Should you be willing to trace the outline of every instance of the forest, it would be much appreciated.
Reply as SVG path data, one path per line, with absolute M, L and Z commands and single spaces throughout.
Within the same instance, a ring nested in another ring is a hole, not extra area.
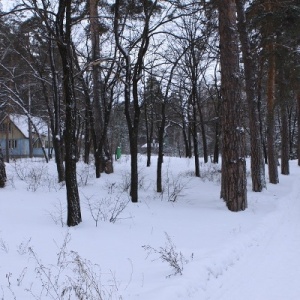
M 265 164 L 267 167 L 269 184 L 279 184 L 278 172 L 289 176 L 289 160 L 297 159 L 300 166 L 300 133 L 298 126 L 300 119 L 300 39 L 300 2 L 295 0 L 124 0 L 58 0 L 23 0 L 14 2 L 8 10 L 0 9 L 0 129 L 6 138 L 0 139 L 4 161 L 10 162 L 10 150 L 15 144 L 8 139 L 10 125 L 4 121 L 6 115 L 19 114 L 27 116 L 30 135 L 42 139 L 32 118 L 38 117 L 48 124 L 52 143 L 42 145 L 45 160 L 55 159 L 58 182 L 65 182 L 67 194 L 68 212 L 67 226 L 75 226 L 82 222 L 76 168 L 78 161 L 95 165 L 95 178 L 101 179 L 101 173 L 112 173 L 116 150 L 119 146 L 123 154 L 130 154 L 130 197 L 133 204 L 139 201 L 138 153 L 147 155 L 146 166 L 150 168 L 153 155 L 157 156 L 156 191 L 161 194 L 164 185 L 162 165 L 166 156 L 188 157 L 194 160 L 194 177 L 201 177 L 200 156 L 206 162 L 221 163 L 221 196 L 230 211 L 238 212 L 247 209 L 246 157 L 251 157 L 251 187 L 253 192 L 261 192 L 266 186 Z M 5 181 L 5 172 L 1 172 L 0 183 Z M 29 138 L 29 147 L 32 148 L 33 138 Z M 53 158 L 50 154 L 50 144 L 53 149 Z

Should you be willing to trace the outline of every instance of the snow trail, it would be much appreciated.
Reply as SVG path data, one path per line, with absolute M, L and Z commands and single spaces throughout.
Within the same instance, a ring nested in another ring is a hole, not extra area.
M 278 201 L 280 208 L 265 221 L 265 232 L 258 238 L 256 247 L 249 247 L 249 251 L 243 254 L 241 259 L 215 280 L 212 281 L 207 287 L 205 299 L 215 300 L 219 299 L 224 300 L 280 300 L 284 299 L 289 300 L 296 300 L 300 299 L 300 287 L 299 283 L 300 273 L 300 260 L 295 261 L 295 257 L 299 256 L 300 242 L 300 193 L 299 176 L 292 175 L 280 178 L 283 184 L 287 183 L 291 186 L 290 191 L 284 195 L 281 185 L 268 187 Z

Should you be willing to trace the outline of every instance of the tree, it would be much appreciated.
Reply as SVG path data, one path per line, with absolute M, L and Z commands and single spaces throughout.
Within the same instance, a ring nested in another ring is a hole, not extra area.
M 143 107 L 145 119 L 146 138 L 147 146 L 147 167 L 150 167 L 151 163 L 151 153 L 153 142 L 158 136 L 157 131 L 155 131 L 156 126 L 159 119 L 159 115 L 158 109 L 163 99 L 163 97 L 160 84 L 156 77 L 151 74 L 147 80 L 145 89 L 144 94 L 144 103 Z
M 67 225 L 70 226 L 76 226 L 82 221 L 81 216 L 80 202 L 76 174 L 76 165 L 77 157 L 75 128 L 76 130 L 76 100 L 74 88 L 74 76 L 73 72 L 74 66 L 71 35 L 72 21 L 71 15 L 72 7 L 72 0 L 60 0 L 55 22 L 56 34 L 56 39 L 61 58 L 63 70 L 63 84 L 64 98 L 66 106 L 66 111 L 65 122 L 66 122 L 64 135 L 65 139 L 65 168 L 68 210 Z
M 241 97 L 241 89 L 239 63 L 238 37 L 236 21 L 236 7 L 235 0 L 218 0 L 219 22 L 220 46 L 221 79 L 222 95 L 222 169 L 221 192 L 221 198 L 223 198 L 229 210 L 234 211 L 246 210 L 247 205 L 246 172 L 245 149 L 245 131 L 242 118 L 243 112 L 243 105 Z
M 240 36 L 242 54 L 244 65 L 244 69 L 246 90 L 246 94 L 248 105 L 250 136 L 251 173 L 252 183 L 252 191 L 259 192 L 266 186 L 265 179 L 264 163 L 263 159 L 262 140 L 259 124 L 258 103 L 258 98 L 256 84 L 255 66 L 253 53 L 250 47 L 250 43 L 247 28 L 244 5 L 245 0 L 236 0 L 238 24 L 239 38 Z
M 138 162 L 137 158 L 138 150 L 138 136 L 141 112 L 141 105 L 139 97 L 139 86 L 144 68 L 145 57 L 150 45 L 150 38 L 161 24 L 169 19 L 169 14 L 164 16 L 159 22 L 159 24 L 154 24 L 151 28 L 151 21 L 156 12 L 160 11 L 160 6 L 157 0 L 153 1 L 133 1 L 129 3 L 116 0 L 113 7 L 114 11 L 114 33 L 116 45 L 123 58 L 123 67 L 124 79 L 122 80 L 124 84 L 124 93 L 125 113 L 129 135 L 131 162 L 131 182 L 130 193 L 132 202 L 138 202 Z M 127 32 L 125 31 L 126 25 L 126 21 L 131 17 L 139 22 L 134 29 L 141 29 L 134 33 L 132 40 L 128 40 Z M 175 12 L 171 8 L 169 12 Z
M 0 144 L 0 188 L 3 188 L 5 186 L 6 178 L 7 180 L 6 175 L 6 171 L 5 166 L 4 159 L 1 146 Z

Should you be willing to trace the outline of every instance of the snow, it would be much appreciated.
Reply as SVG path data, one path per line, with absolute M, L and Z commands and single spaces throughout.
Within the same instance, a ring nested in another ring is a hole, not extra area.
M 96 285 L 100 287 L 103 299 L 150 300 L 201 299 L 220 300 L 298 300 L 300 296 L 300 261 L 298 255 L 300 247 L 300 187 L 299 183 L 300 171 L 296 161 L 291 161 L 291 176 L 280 176 L 280 183 L 276 185 L 268 184 L 267 189 L 260 193 L 252 192 L 248 177 L 248 209 L 238 213 L 230 212 L 219 198 L 220 188 L 220 166 L 201 163 L 202 179 L 194 178 L 193 173 L 193 159 L 164 157 L 163 172 L 164 183 L 169 182 L 162 195 L 155 192 L 156 157 L 152 157 L 152 166 L 146 169 L 146 156 L 139 156 L 140 200 L 136 205 L 130 202 L 126 190 L 128 186 L 130 161 L 124 154 L 114 165 L 114 173 L 109 175 L 103 174 L 100 179 L 95 179 L 92 166 L 78 165 L 78 178 L 81 200 L 83 223 L 71 229 L 65 226 L 66 214 L 66 195 L 65 187 L 56 183 L 55 164 L 31 160 L 21 160 L 7 164 L 8 185 L 0 191 L 0 299 L 9 299 L 68 299 L 67 294 L 73 292 L 71 299 L 78 299 L 71 288 L 77 286 L 77 291 L 85 291 L 86 299 L 101 299 L 97 296 Z M 163 254 L 167 255 L 169 249 L 172 258 L 176 258 L 182 276 L 162 258 Z M 116 208 L 123 208 L 114 222 L 108 222 Z M 176 202 L 168 201 L 174 193 L 178 195 Z

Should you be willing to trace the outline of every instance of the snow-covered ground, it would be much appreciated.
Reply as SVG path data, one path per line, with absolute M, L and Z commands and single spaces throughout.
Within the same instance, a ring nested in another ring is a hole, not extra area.
M 219 167 L 209 164 L 201 164 L 202 179 L 193 177 L 193 160 L 166 157 L 163 167 L 165 189 L 163 195 L 155 193 L 156 169 L 156 158 L 152 157 L 152 166 L 147 169 L 145 157 L 140 156 L 140 201 L 136 205 L 130 202 L 126 191 L 128 187 L 130 161 L 125 155 L 114 166 L 115 174 L 104 175 L 99 179 L 94 178 L 93 167 L 88 168 L 82 164 L 77 165 L 80 190 L 83 222 L 75 228 L 65 227 L 66 211 L 65 187 L 56 184 L 55 163 L 46 164 L 36 161 L 23 160 L 7 164 L 8 182 L 6 188 L 0 190 L 0 299 L 81 299 L 164 300 L 187 299 L 202 300 L 206 299 L 239 300 L 300 300 L 300 261 L 299 257 L 300 241 L 300 169 L 295 161 L 291 161 L 291 176 L 281 176 L 279 185 L 270 185 L 261 193 L 253 193 L 248 179 L 248 208 L 245 212 L 231 213 L 219 198 L 220 186 Z

